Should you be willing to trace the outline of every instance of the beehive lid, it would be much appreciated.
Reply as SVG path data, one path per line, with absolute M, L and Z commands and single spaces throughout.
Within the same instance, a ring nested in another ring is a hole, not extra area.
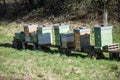
M 94 27 L 94 30 L 111 30 L 112 28 L 112 26 L 98 26 Z
M 66 33 L 62 33 L 61 36 L 74 36 L 74 33 L 72 32 L 68 32 Z
M 25 23 L 24 28 L 29 28 L 38 27 L 38 25 L 36 24 L 26 24 Z
M 53 28 L 49 26 L 48 26 L 39 26 L 38 29 L 47 30 L 49 30 Z
M 22 39 L 20 40 L 24 39 L 24 32 L 17 32 L 19 33 L 15 33 L 15 37 L 18 39 Z
M 83 27 L 79 27 L 79 28 L 74 29 L 74 32 L 90 32 L 90 28 Z
M 71 26 L 67 25 L 56 25 L 55 24 L 54 29 L 58 29 L 69 28 Z
M 15 35 L 18 36 L 20 35 L 20 32 L 16 32 Z

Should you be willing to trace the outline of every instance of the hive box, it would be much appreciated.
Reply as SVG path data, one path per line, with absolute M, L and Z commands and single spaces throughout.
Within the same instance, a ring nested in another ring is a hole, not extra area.
M 33 43 L 37 43 L 38 42 L 37 37 L 37 33 L 30 33 L 30 36 L 25 36 L 25 42 Z
M 34 43 L 38 43 L 37 33 L 31 33 L 31 42 Z
M 69 32 L 67 33 L 62 33 L 61 36 L 62 47 L 65 48 L 73 48 L 74 46 L 74 33 L 73 32 Z
M 51 34 L 49 33 L 46 33 L 42 34 L 38 34 L 38 44 L 42 45 L 47 44 L 51 44 L 52 43 L 51 39 L 52 41 L 51 36 Z
M 25 40 L 25 37 L 24 32 L 18 32 L 20 33 L 15 33 L 15 39 L 21 40 L 21 41 Z
M 83 28 L 78 28 L 74 29 L 74 34 L 75 44 L 75 48 L 78 49 L 83 49 L 91 47 L 90 46 L 90 28 L 89 28 L 81 27 Z
M 103 48 L 104 46 L 109 45 L 113 43 L 112 38 L 112 26 L 108 26 L 102 27 L 104 26 L 97 26 L 99 27 L 94 27 L 94 31 L 95 41 L 95 47 L 99 48 Z
M 29 36 L 25 36 L 25 42 L 31 42 L 31 37 Z
M 52 27 L 46 27 L 48 26 L 44 27 L 38 27 L 37 34 L 38 32 L 38 44 L 42 45 L 47 44 L 52 44 Z
M 74 33 L 72 32 L 68 32 L 66 33 L 62 33 L 61 36 L 61 41 L 64 42 L 70 42 L 74 41 Z
M 57 25 L 59 26 L 54 26 L 54 44 L 58 46 L 62 45 L 61 44 L 61 33 L 66 33 L 70 30 L 70 26 L 68 25 Z
M 36 33 L 38 25 L 36 24 L 26 24 L 22 27 L 24 27 L 25 41 L 28 42 L 32 43 L 30 42 L 34 43 L 37 43 L 37 35 L 36 37 L 37 34 Z
M 24 26 L 24 30 L 25 36 L 30 36 L 30 33 L 36 33 L 38 25 L 34 24 L 27 24 L 25 25 Z

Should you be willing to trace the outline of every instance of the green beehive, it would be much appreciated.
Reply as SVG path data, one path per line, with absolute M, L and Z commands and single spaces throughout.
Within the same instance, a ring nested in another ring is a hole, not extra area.
M 31 42 L 33 43 L 37 43 L 38 42 L 37 38 L 37 34 L 35 33 L 31 33 Z
M 25 40 L 24 32 L 18 32 L 20 33 L 15 33 L 15 39 L 17 39 L 21 41 Z
M 95 43 L 95 47 L 100 48 L 102 49 L 104 46 L 109 45 L 113 43 L 112 38 L 112 26 L 108 26 L 104 27 L 102 26 L 98 26 L 100 27 L 94 27 L 94 31 Z
M 51 33 L 52 31 L 51 27 L 38 27 L 37 32 L 38 34 Z
M 43 27 L 38 27 L 37 31 L 38 37 L 38 44 L 42 45 L 47 44 L 52 44 L 53 40 L 52 39 L 52 27 L 48 27 L 47 26 Z
M 30 43 L 38 43 L 37 33 L 30 33 L 30 36 L 25 36 L 25 42 Z
M 75 48 L 78 49 L 88 49 L 90 46 L 90 28 L 82 27 L 74 29 L 74 33 L 75 43 Z
M 61 41 L 59 40 L 61 40 L 60 36 L 61 38 L 61 33 L 67 33 L 70 29 L 69 25 L 57 25 L 59 26 L 54 26 L 54 45 L 60 46 L 61 45 Z

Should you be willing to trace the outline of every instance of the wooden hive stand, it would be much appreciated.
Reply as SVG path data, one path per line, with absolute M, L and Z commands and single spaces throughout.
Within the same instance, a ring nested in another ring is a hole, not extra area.
M 109 54 L 109 56 L 111 59 L 115 59 L 120 60 L 120 53 L 119 44 L 117 43 L 113 43 L 115 44 L 108 45 L 106 46 L 106 50 L 108 50 Z

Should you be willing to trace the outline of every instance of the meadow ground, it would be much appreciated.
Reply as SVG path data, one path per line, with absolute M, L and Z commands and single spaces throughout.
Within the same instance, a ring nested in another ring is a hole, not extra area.
M 120 80 L 120 62 L 116 60 L 110 60 L 108 59 L 108 55 L 107 53 L 105 54 L 107 58 L 105 59 L 95 60 L 97 59 L 90 59 L 86 54 L 82 53 L 77 54 L 73 56 L 67 56 L 64 54 L 60 54 L 60 51 L 56 49 L 51 50 L 50 52 L 46 52 L 38 50 L 18 50 L 14 48 L 12 48 L 12 42 L 15 31 L 16 32 L 23 30 L 22 24 L 10 23 L 2 23 L 4 22 L 0 23 L 0 80 Z M 120 44 L 120 30 L 119 25 L 115 26 L 114 25 L 113 34 L 113 38 L 114 42 L 119 42 Z

